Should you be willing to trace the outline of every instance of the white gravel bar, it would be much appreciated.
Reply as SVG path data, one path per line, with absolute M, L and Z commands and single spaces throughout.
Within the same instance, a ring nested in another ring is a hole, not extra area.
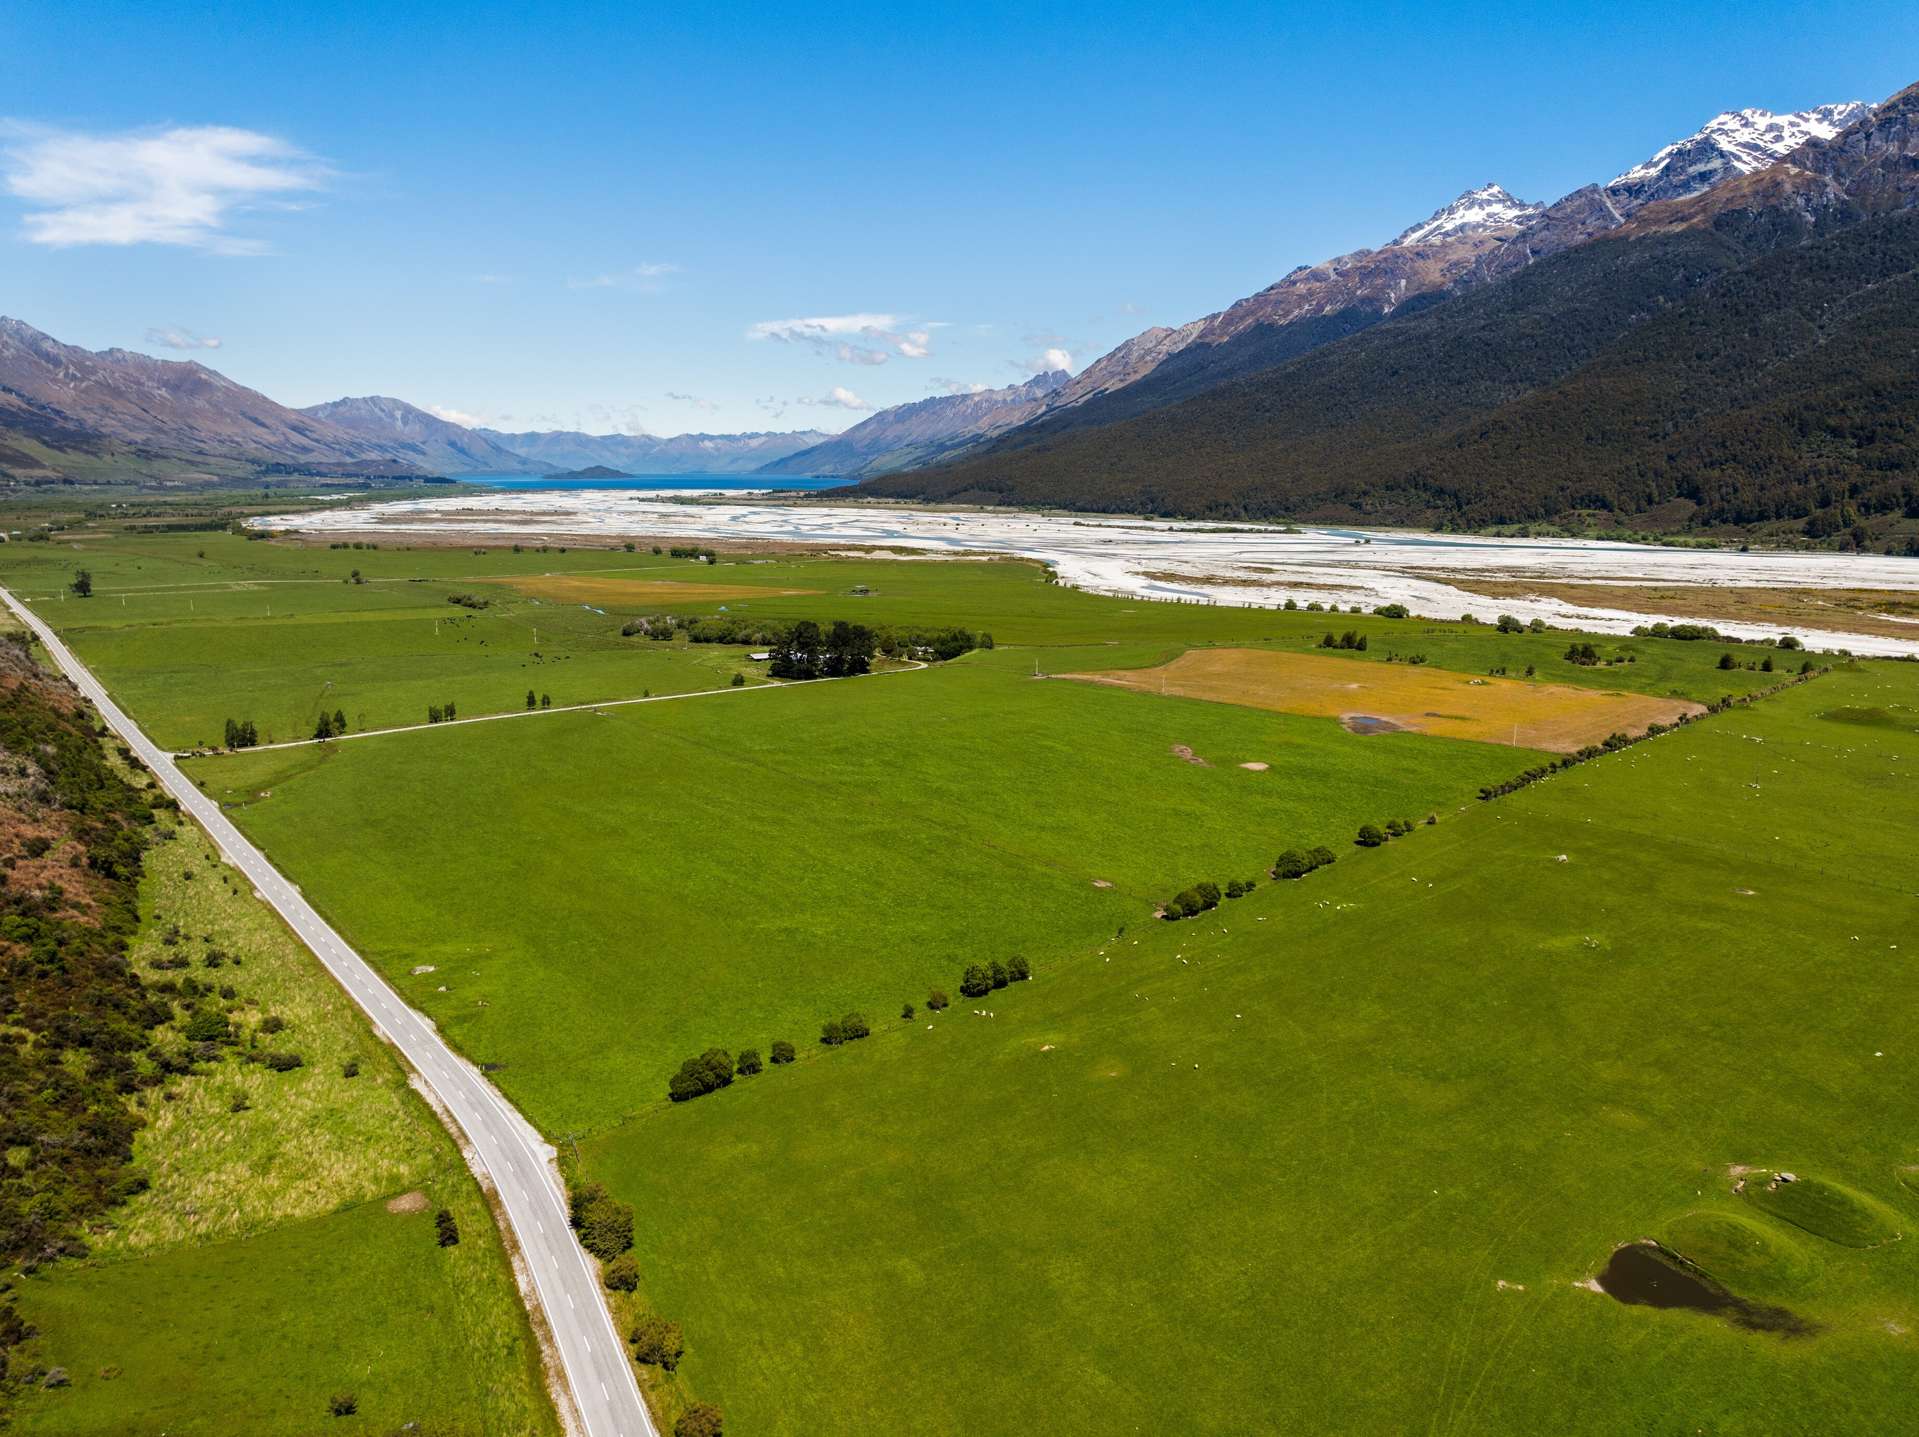
M 886 546 L 934 557 L 973 554 L 1023 557 L 1052 565 L 1062 581 L 1095 593 L 1164 601 L 1276 608 L 1287 599 L 1351 605 L 1403 604 L 1416 615 L 1445 618 L 1506 613 L 1559 626 L 1622 634 L 1640 623 L 1698 620 L 1682 610 L 1657 615 L 1579 604 L 1544 595 L 1492 599 L 1458 588 L 1452 579 L 1712 587 L 1836 588 L 1919 591 L 1919 558 L 1821 552 L 1704 550 L 1585 540 L 1505 539 L 1404 531 L 1207 524 L 1105 516 L 780 501 L 776 496 L 703 503 L 631 490 L 538 491 L 402 500 L 356 508 L 257 518 L 257 526 L 321 536 L 351 534 L 397 542 L 410 535 L 591 543 L 642 537 L 735 542 L 770 541 L 837 547 Z M 1750 639 L 1792 632 L 1810 647 L 1879 655 L 1919 655 L 1919 620 L 1894 619 L 1912 626 L 1912 638 L 1709 620 L 1724 633 Z

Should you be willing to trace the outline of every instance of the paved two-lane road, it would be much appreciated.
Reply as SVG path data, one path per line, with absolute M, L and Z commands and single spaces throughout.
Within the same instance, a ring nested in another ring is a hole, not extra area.
M 0 599 L 36 634 L 61 669 L 174 798 L 197 820 L 424 1079 L 457 1122 L 492 1179 L 534 1283 L 546 1327 L 550 1331 L 589 1437 L 657 1437 L 623 1346 L 601 1298 L 596 1272 L 570 1232 L 566 1201 L 540 1137 L 475 1068 L 451 1050 L 428 1021 L 414 1011 L 325 921 L 177 766 L 171 755 L 152 743 L 43 621 L 2 587 Z

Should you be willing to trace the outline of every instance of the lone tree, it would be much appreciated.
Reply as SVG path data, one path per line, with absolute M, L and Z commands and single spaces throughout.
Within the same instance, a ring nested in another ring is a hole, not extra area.
M 1356 845 L 1369 848 L 1379 846 L 1385 842 L 1385 836 L 1377 826 L 1369 823 L 1361 826 L 1355 840 Z
M 79 598 L 89 598 L 94 590 L 90 571 L 83 568 L 76 570 L 70 585 L 71 591 Z
M 759 1052 L 754 1049 L 745 1049 L 739 1054 L 736 1066 L 736 1073 L 742 1076 L 750 1076 L 762 1072 L 762 1062 Z
M 975 998 L 985 995 L 993 986 L 989 970 L 983 965 L 975 963 L 967 966 L 962 974 L 961 992 L 964 997 Z
M 1010 982 L 1028 981 L 1031 976 L 1031 969 L 1029 961 L 1025 957 L 1018 955 L 1013 955 L 1007 962 L 1006 968 Z
M 949 1006 L 950 1000 L 947 994 L 942 990 L 934 989 L 929 992 L 926 1002 L 927 1010 L 936 1012 Z
M 537 705 L 537 698 L 534 690 L 528 689 L 525 699 L 525 707 L 530 710 L 535 709 Z
M 771 1062 L 776 1065 L 791 1064 L 794 1060 L 796 1055 L 794 1046 L 789 1040 L 776 1040 L 771 1043 L 769 1052 Z
M 719 1409 L 707 1403 L 694 1403 L 682 1412 L 674 1426 L 674 1437 L 723 1437 L 722 1415 Z
M 439 1246 L 446 1247 L 457 1245 L 461 1239 L 457 1220 L 450 1210 L 443 1208 L 437 1212 L 435 1220 L 437 1241 Z

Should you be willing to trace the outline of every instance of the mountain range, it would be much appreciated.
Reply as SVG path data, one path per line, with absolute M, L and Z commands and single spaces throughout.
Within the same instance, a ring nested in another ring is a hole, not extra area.
M 590 435 L 570 432 L 507 435 L 458 425 L 399 399 L 384 396 L 346 397 L 301 409 L 288 408 L 196 362 L 162 360 L 122 349 L 91 351 L 61 342 L 16 319 L 0 317 L 0 478 L 31 484 L 66 481 L 180 483 L 227 482 L 279 475 L 406 480 L 479 474 L 544 474 L 601 465 L 632 473 L 736 474 L 817 444 L 830 437 L 821 431 L 677 436 Z
M 875 474 L 934 461 L 941 456 L 1023 424 L 1043 412 L 1050 397 L 1071 379 L 1065 370 L 1039 373 L 1021 384 L 937 396 L 888 408 L 835 436 L 763 466 L 758 472 L 770 475 L 844 475 Z
M 1603 185 L 1589 186 L 1541 209 L 1482 186 L 1385 246 L 1303 271 L 1185 330 L 1141 336 L 1090 367 L 1036 419 L 936 467 L 866 480 L 861 493 L 1219 516 L 1294 517 L 1484 526 L 1593 510 L 1653 527 L 1797 523 L 1816 535 L 1886 513 L 1918 515 L 1919 378 L 1910 359 L 1919 342 L 1919 86 L 1879 105 L 1842 104 L 1787 116 L 1734 111 Z

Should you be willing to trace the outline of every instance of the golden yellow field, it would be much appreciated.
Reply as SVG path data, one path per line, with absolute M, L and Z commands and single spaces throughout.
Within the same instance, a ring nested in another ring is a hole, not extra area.
M 1684 714 L 1703 712 L 1702 706 L 1685 700 L 1467 674 L 1421 665 L 1392 664 L 1314 654 L 1228 648 L 1192 650 L 1157 668 L 1062 675 L 1077 680 L 1297 714 L 1337 718 L 1361 733 L 1402 730 L 1569 753 L 1617 732 L 1638 734 L 1653 722 L 1669 723 Z
M 819 591 L 806 589 L 762 587 L 736 584 L 715 584 L 670 580 L 647 580 L 585 575 L 539 575 L 486 581 L 510 587 L 520 593 L 547 601 L 608 605 L 626 608 L 653 602 L 696 602 L 806 595 Z

